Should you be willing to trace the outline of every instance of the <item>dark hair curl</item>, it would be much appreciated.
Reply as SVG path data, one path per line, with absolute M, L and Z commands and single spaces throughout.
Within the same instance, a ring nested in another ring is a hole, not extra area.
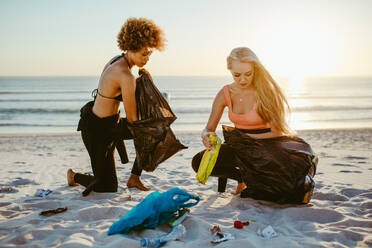
M 151 20 L 144 18 L 131 18 L 127 19 L 127 20 L 122 27 L 117 37 L 118 47 L 123 51 L 131 50 L 132 51 L 138 51 L 145 47 L 154 48 L 160 51 L 164 49 L 166 40 L 164 36 L 163 30 L 159 27 Z

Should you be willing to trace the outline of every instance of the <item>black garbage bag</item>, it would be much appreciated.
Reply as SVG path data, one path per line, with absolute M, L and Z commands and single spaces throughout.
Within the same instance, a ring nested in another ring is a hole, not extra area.
M 175 136 L 170 126 L 177 118 L 171 109 L 168 103 L 153 83 L 151 76 L 146 70 L 142 69 L 138 72 L 141 77 L 137 78 L 136 87 L 136 100 L 138 121 L 128 123 L 128 128 L 131 132 L 134 138 L 134 145 L 136 149 L 136 157 L 139 167 L 144 170 L 150 172 L 156 169 L 158 165 L 179 151 L 186 148 Z
M 243 180 L 248 187 L 243 192 L 247 195 L 245 196 L 260 200 L 266 200 L 281 203 L 307 203 L 310 199 L 304 200 L 308 195 L 315 185 L 312 179 L 315 175 L 318 159 L 311 149 L 310 145 L 300 138 L 292 136 L 283 136 L 274 138 L 260 139 L 254 139 L 233 127 L 223 126 L 223 132 L 226 144 L 233 148 L 241 171 Z

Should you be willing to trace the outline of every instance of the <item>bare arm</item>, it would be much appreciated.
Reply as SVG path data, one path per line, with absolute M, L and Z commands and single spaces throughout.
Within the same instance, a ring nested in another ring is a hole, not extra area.
M 136 83 L 135 78 L 131 75 L 126 74 L 122 79 L 120 82 L 120 84 L 122 95 L 124 107 L 127 119 L 130 122 L 136 121 L 137 119 L 136 99 L 135 98 Z
M 204 146 L 208 149 L 210 149 L 210 141 L 208 137 L 207 136 L 210 131 L 214 134 L 215 131 L 223 113 L 224 109 L 226 106 L 223 89 L 221 89 L 216 96 L 213 103 L 211 113 L 207 124 L 202 134 L 202 138 Z
M 216 96 L 213 103 L 211 113 L 208 122 L 206 126 L 206 130 L 210 132 L 214 132 L 215 131 L 223 113 L 223 111 L 226 105 L 224 95 L 223 90 L 221 89 Z

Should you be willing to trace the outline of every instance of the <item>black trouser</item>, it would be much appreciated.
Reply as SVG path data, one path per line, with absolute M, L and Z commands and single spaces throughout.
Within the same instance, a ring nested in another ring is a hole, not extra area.
M 229 178 L 238 181 L 239 183 L 243 181 L 241 175 L 241 173 L 237 165 L 236 159 L 234 154 L 234 150 L 229 147 L 229 146 L 225 144 L 221 144 L 219 154 L 214 167 L 211 173 L 211 176 L 219 177 L 218 184 L 218 192 L 224 192 L 226 187 L 227 179 Z M 203 150 L 195 155 L 192 160 L 192 166 L 195 172 L 197 172 L 199 168 L 200 163 L 205 150 Z
M 76 173 L 74 177 L 74 181 L 86 187 L 93 186 L 92 190 L 99 192 L 116 192 L 118 185 L 116 171 L 115 161 L 114 157 L 116 132 L 115 133 L 119 117 L 119 114 L 103 118 L 99 118 L 90 111 L 87 112 L 84 117 L 82 127 L 79 126 L 84 144 L 89 154 L 92 168 L 94 176 L 86 174 Z M 142 171 L 138 166 L 137 162 L 135 160 L 131 173 L 140 176 Z M 123 137 L 127 137 L 130 136 L 130 132 L 121 126 L 120 132 Z

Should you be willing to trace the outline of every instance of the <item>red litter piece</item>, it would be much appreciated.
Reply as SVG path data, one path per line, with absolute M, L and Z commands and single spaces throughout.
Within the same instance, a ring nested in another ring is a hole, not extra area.
M 234 222 L 234 227 L 238 229 L 242 229 L 243 227 L 243 223 L 241 221 L 237 220 L 235 221 Z
M 248 222 L 250 221 L 242 222 L 238 220 L 237 220 L 235 221 L 234 222 L 234 227 L 238 229 L 242 229 L 244 225 L 245 226 L 247 226 L 251 223 Z

